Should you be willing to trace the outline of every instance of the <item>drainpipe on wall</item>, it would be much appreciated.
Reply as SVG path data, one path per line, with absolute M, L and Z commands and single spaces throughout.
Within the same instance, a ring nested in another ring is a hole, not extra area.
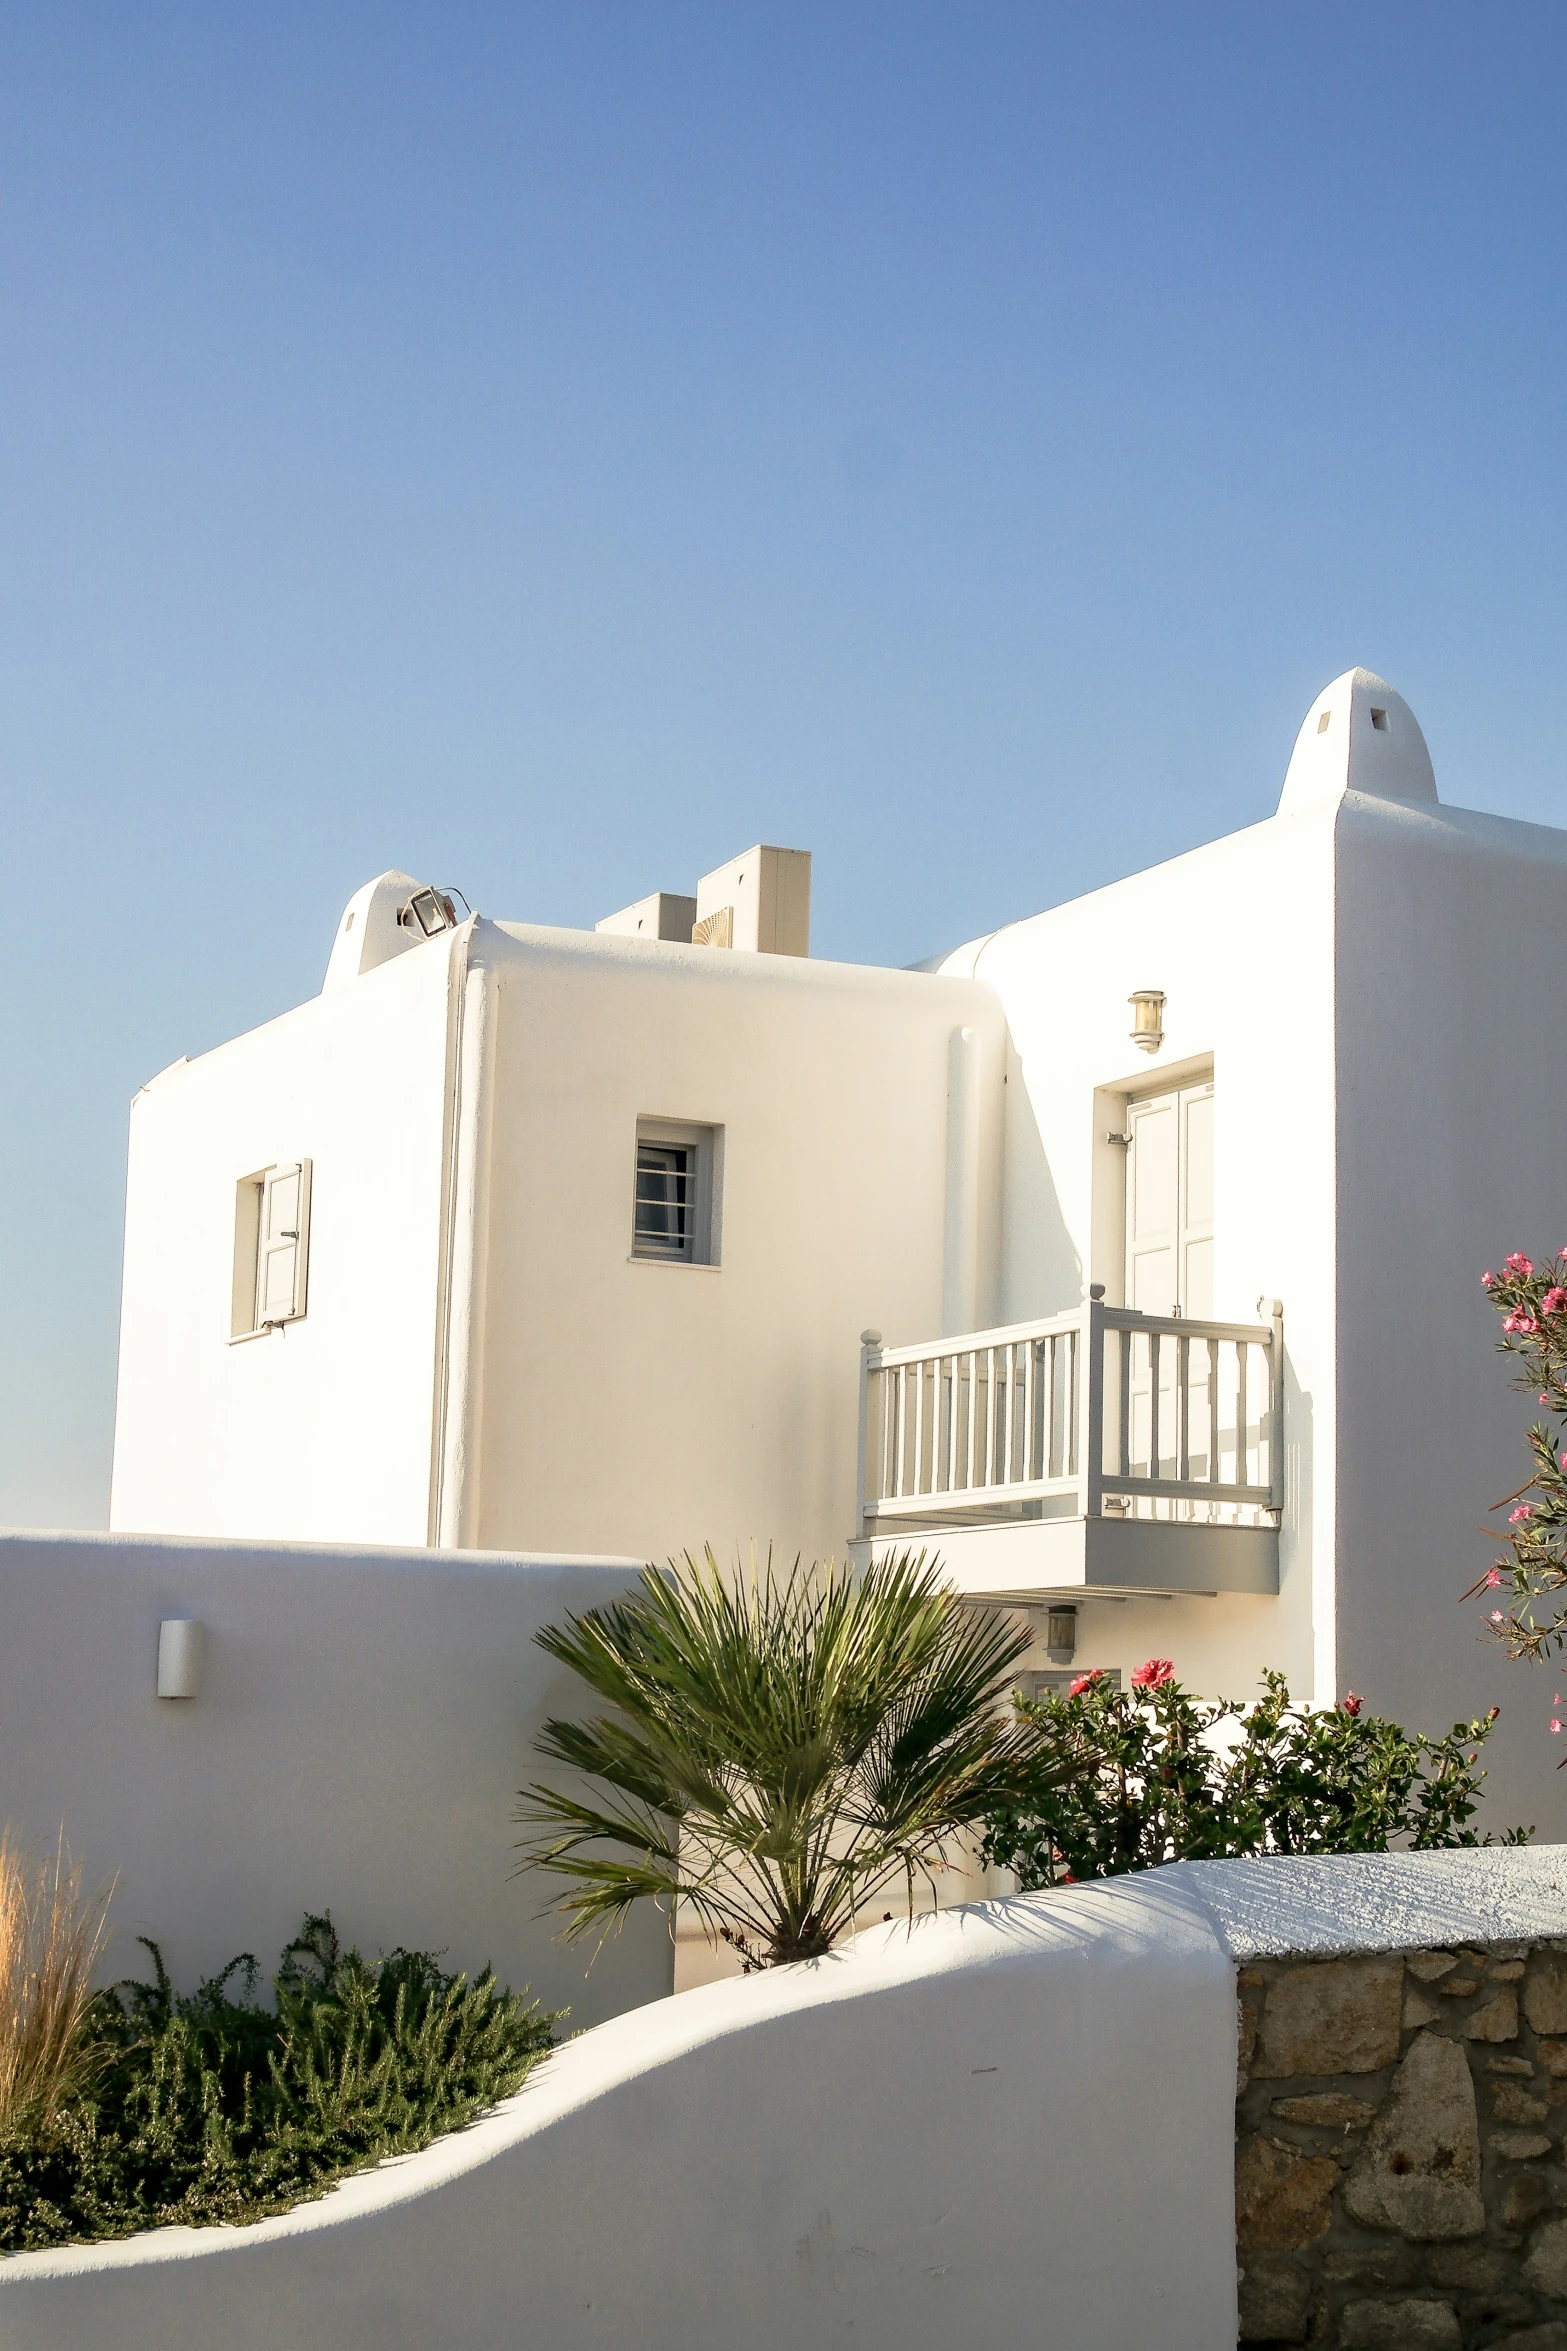
M 943 1337 L 966 1333 L 976 1328 L 978 1251 L 981 1042 L 974 1029 L 964 1026 L 951 1031 L 948 1055 L 946 1191 L 943 1297 Z
M 498 985 L 493 969 L 471 961 L 478 916 L 459 932 L 453 955 L 454 1034 L 450 1064 L 454 1073 L 443 1275 L 443 1300 L 429 1540 L 438 1549 L 478 1547 L 484 1327 L 488 1245 L 491 1117 Z

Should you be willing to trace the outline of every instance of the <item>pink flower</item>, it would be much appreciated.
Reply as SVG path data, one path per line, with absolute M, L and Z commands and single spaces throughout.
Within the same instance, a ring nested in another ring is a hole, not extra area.
M 1521 1504 L 1510 1513 L 1510 1523 L 1517 1524 L 1521 1522 L 1531 1520 L 1534 1514 L 1533 1506 L 1526 1504 Z
M 1482 1285 L 1488 1289 L 1494 1285 L 1497 1278 L 1493 1271 L 1488 1269 L 1481 1274 Z
M 1531 1335 L 1537 1332 L 1538 1324 L 1535 1318 L 1526 1312 L 1519 1310 L 1508 1315 L 1504 1320 L 1503 1331 L 1524 1335 Z
M 1154 1690 L 1171 1682 L 1175 1679 L 1173 1661 L 1158 1657 L 1150 1659 L 1132 1672 L 1130 1679 L 1132 1688 Z
M 1096 1668 L 1078 1675 L 1069 1686 L 1069 1697 L 1079 1697 L 1103 1676 L 1103 1669 Z
M 1358 1716 L 1362 1710 L 1364 1699 L 1349 1689 L 1340 1704 L 1340 1710 L 1349 1716 Z
M 1500 1609 L 1496 1609 L 1491 1612 L 1490 1621 L 1499 1624 L 1506 1621 L 1504 1611 Z
M 1497 1588 L 1502 1584 L 1503 1580 L 1502 1572 L 1497 1568 L 1493 1567 L 1488 1573 L 1485 1580 L 1488 1588 Z
M 1561 1720 L 1558 1718 L 1552 1718 L 1550 1725 L 1550 1730 L 1553 1735 L 1559 1735 L 1563 1727 Z
M 1567 1305 L 1567 1289 L 1560 1285 L 1554 1285 L 1546 1291 L 1541 1303 L 1542 1312 L 1547 1315 L 1558 1313 Z
M 1526 1277 L 1533 1276 L 1534 1268 L 1532 1261 L 1522 1253 L 1516 1252 L 1508 1255 L 1503 1262 L 1507 1271 Z
M 1567 1472 L 1567 1451 L 1563 1451 L 1559 1456 L 1559 1465 L 1564 1472 Z

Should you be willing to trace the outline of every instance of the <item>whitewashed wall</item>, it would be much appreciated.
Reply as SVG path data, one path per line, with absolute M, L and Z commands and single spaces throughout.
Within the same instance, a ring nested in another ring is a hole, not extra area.
M 11 2351 L 56 2351 L 101 2338 L 123 2351 L 267 2351 L 284 2339 L 307 2351 L 558 2350 L 637 2344 L 647 2351 L 781 2351 L 843 2343 L 867 2351 L 948 2351 L 952 2343 L 1050 2343 L 1093 2351 L 1215 2351 L 1236 2336 L 1232 2145 L 1236 2026 L 1232 1965 L 1201 1903 L 1145 1879 L 877 1930 L 833 1960 L 698 1990 L 614 2022 L 564 2050 L 490 2121 L 282 2219 L 239 2231 L 169 2231 L 123 2245 L 0 2262 L 0 2336 Z
M 1298 1694 L 1328 1703 L 1352 1686 L 1378 1711 L 1434 1733 L 1499 1703 L 1482 1829 L 1532 1822 L 1552 1838 L 1567 1824 L 1567 1792 L 1547 1725 L 1560 1676 L 1508 1664 L 1458 1598 L 1494 1555 L 1480 1529 L 1491 1503 L 1518 1485 L 1532 1399 L 1511 1395 L 1478 1274 L 1514 1246 L 1545 1252 L 1567 1239 L 1567 1108 L 1554 1080 L 1560 1015 L 1547 980 L 1567 921 L 1567 834 L 1439 805 L 1410 806 L 1353 792 L 1321 799 L 957 951 L 946 967 L 982 978 L 1001 995 L 1016 1053 L 1008 1089 L 1002 1311 L 1015 1318 L 1069 1306 L 1090 1278 L 1120 1293 L 1124 1156 L 1104 1139 L 1118 1087 L 1167 1081 L 1211 1057 L 1215 1073 L 1216 1312 L 1246 1319 L 1262 1294 L 1285 1304 L 1287 1492 L 1278 1601 L 1241 1596 L 1082 1605 L 1078 1662 L 1130 1668 L 1150 1654 L 1172 1655 L 1182 1679 L 1202 1690 L 1246 1697 L 1264 1665 L 1284 1669 Z M 1154 1060 L 1132 1047 L 1127 997 L 1134 985 L 1164 988 L 1166 1040 Z
M 1510 1666 L 1480 1632 L 1479 1608 L 1457 1603 L 1500 1548 L 1480 1532 L 1528 1471 L 1524 1432 L 1539 1412 L 1533 1395 L 1511 1392 L 1511 1365 L 1491 1352 L 1501 1331 L 1478 1278 L 1514 1247 L 1542 1256 L 1567 1242 L 1567 1097 L 1560 1082 L 1563 1016 L 1552 978 L 1567 931 L 1567 833 L 1452 808 L 1417 810 L 1347 797 L 1338 822 L 1339 1171 L 1338 1354 L 1341 1391 L 1355 1402 L 1339 1425 L 1339 1670 L 1389 1711 L 1444 1723 L 1499 1701 L 1490 1825 L 1521 1819 L 1558 1838 L 1567 1823 L 1567 1774 L 1555 1775 L 1563 1743 L 1548 1732 L 1562 1668 Z
M 329 1909 L 343 1937 L 371 1951 L 400 1945 L 447 1950 L 452 1967 L 485 1966 L 585 2025 L 666 1994 L 672 1984 L 672 1943 L 651 1910 L 591 1957 L 556 1942 L 540 1878 L 515 1879 L 514 1792 L 544 1771 L 531 1742 L 547 1713 L 582 1714 L 581 1685 L 534 1644 L 535 1630 L 626 1589 L 631 1563 L 40 1534 L 0 1536 L 0 1820 L 50 1851 L 62 1827 L 92 1886 L 116 1876 L 110 1974 L 145 1973 L 137 1933 L 154 1937 L 181 1988 L 247 1949 L 269 1970 L 307 1912 Z M 191 1701 L 156 1697 L 159 1622 L 197 1616 L 207 1628 L 203 1688 Z
M 997 1261 L 1004 1026 L 994 993 L 969 981 L 483 922 L 408 953 L 144 1089 L 133 1111 L 112 1526 L 130 1531 L 635 1552 L 776 1542 L 785 1556 L 838 1553 L 854 1530 L 860 1330 L 874 1322 L 894 1341 L 938 1329 L 943 1298 L 949 1039 L 972 1026 L 980 1064 L 976 1256 Z M 235 1180 L 272 1161 L 313 1160 L 308 1314 L 279 1333 L 229 1345 Z M 631 1260 L 636 1120 L 644 1115 L 723 1126 L 722 1262 L 701 1268 Z
M 1150 1654 L 1173 1655 L 1182 1678 L 1199 1689 L 1247 1695 L 1262 1665 L 1283 1668 L 1302 1695 L 1336 1695 L 1334 1554 L 1335 1462 L 1334 807 L 1273 819 L 971 944 L 947 959 L 945 968 L 978 976 L 999 994 L 1015 1053 L 1008 1070 L 1002 1299 L 1007 1320 L 1052 1313 L 1076 1304 L 1089 1281 L 1104 1281 L 1112 1302 L 1122 1297 L 1125 1152 L 1106 1138 L 1122 1126 L 1118 1090 L 1170 1083 L 1211 1060 L 1215 1079 L 1215 1313 L 1253 1322 L 1259 1296 L 1281 1296 L 1285 1305 L 1287 1505 L 1281 1531 L 1280 1595 L 1086 1602 L 1079 1610 L 1079 1661 L 1129 1670 Z M 1129 993 L 1140 986 L 1165 990 L 1165 1043 L 1155 1058 L 1132 1045 Z
M 966 981 L 503 925 L 484 936 L 497 981 L 477 1541 L 550 1548 L 591 1524 L 594 1543 L 658 1557 L 711 1540 L 722 1554 L 775 1540 L 784 1556 L 841 1554 L 855 1527 L 860 1332 L 873 1324 L 893 1343 L 941 1329 L 949 1044 L 954 1027 L 974 1027 L 982 1066 L 981 1254 L 995 1262 L 1004 1028 L 995 995 Z M 631 1259 L 634 1138 L 639 1114 L 723 1127 L 722 1262 L 716 1269 Z
M 839 2344 L 865 2351 L 948 2351 L 952 2344 L 1041 2344 L 1072 2351 L 1220 2351 L 1236 2339 L 1236 1965 L 1252 1958 L 1402 1950 L 1567 1934 L 1567 1865 L 1556 1850 L 1197 1863 L 873 1930 L 828 1960 L 703 1989 L 616 2019 L 559 2051 L 516 2097 L 472 2129 L 250 2229 L 185 2230 L 0 2262 L 0 2336 L 9 2351 L 67 2351 L 102 2340 L 122 2351 L 268 2351 L 283 2341 L 307 2351 L 575 2351 L 634 2343 L 651 2351 L 785 2351 Z
M 193 1062 L 175 1064 L 139 1093 L 132 1107 L 111 1526 L 128 1530 L 289 1540 L 423 1545 L 429 1538 L 433 1404 L 437 1373 L 448 1025 L 448 952 L 434 941 Z M 303 1157 L 313 1160 L 309 1308 L 305 1318 L 263 1337 L 230 1345 L 236 1182 L 257 1169 Z

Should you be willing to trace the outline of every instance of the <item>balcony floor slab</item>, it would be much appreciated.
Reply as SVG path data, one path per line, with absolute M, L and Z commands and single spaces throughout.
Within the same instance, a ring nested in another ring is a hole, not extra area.
M 1240 1592 L 1276 1595 L 1279 1588 L 1279 1540 L 1276 1528 L 1215 1526 L 1167 1521 L 1133 1520 L 1104 1516 L 1016 1522 L 878 1535 L 850 1547 L 858 1558 L 883 1557 L 910 1547 L 938 1556 L 957 1591 L 990 1597 L 1103 1592 L 1108 1595 Z

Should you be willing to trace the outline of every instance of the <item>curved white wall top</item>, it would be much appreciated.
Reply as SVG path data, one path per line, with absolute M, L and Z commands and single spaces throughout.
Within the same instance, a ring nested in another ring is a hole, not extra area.
M 1284 814 L 1343 795 L 1347 791 L 1414 804 L 1436 805 L 1439 797 L 1429 752 L 1418 722 L 1405 700 L 1381 678 L 1360 667 L 1336 677 L 1317 697 L 1298 733 L 1281 794 L 1279 813 Z
M 423 932 L 400 925 L 399 910 L 423 885 L 411 875 L 392 868 L 361 887 L 350 900 L 336 931 L 322 992 L 346 984 L 423 941 Z

